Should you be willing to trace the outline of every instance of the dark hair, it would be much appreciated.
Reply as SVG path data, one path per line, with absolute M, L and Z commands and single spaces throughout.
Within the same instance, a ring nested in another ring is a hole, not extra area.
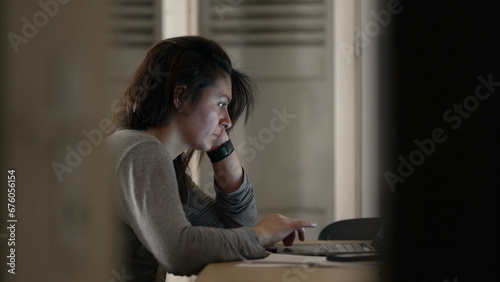
M 215 41 L 197 36 L 183 36 L 163 40 L 151 47 L 142 61 L 130 83 L 120 98 L 114 120 L 117 129 L 128 129 L 145 130 L 150 127 L 160 127 L 168 124 L 174 118 L 177 113 L 174 106 L 174 88 L 179 85 L 185 85 L 186 89 L 182 98 L 182 104 L 191 101 L 195 106 L 200 99 L 203 90 L 214 85 L 217 80 L 226 74 L 231 78 L 232 86 L 232 99 L 228 106 L 228 111 L 233 124 L 237 122 L 240 116 L 245 112 L 245 124 L 253 109 L 255 101 L 254 84 L 249 77 L 233 68 L 229 56 Z M 179 186 L 184 181 L 189 162 L 195 150 L 189 150 L 178 157 L 174 160 Z
M 121 97 L 115 117 L 115 125 L 119 128 L 145 130 L 149 127 L 158 127 L 168 124 L 176 114 L 173 102 L 173 90 L 178 85 L 185 85 L 186 87 L 183 104 L 191 100 L 195 105 L 200 98 L 203 90 L 214 85 L 217 79 L 221 78 L 226 74 L 230 76 L 232 83 L 232 100 L 228 107 L 228 111 L 232 122 L 236 123 L 241 115 L 245 112 L 245 123 L 254 107 L 254 85 L 248 76 L 234 69 L 227 54 L 215 41 L 197 36 L 182 36 L 163 40 L 150 48 L 136 72 L 131 82 Z

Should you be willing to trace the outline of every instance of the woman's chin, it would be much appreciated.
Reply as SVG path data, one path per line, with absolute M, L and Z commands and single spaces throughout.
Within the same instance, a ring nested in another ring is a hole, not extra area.
M 211 141 L 209 141 L 205 143 L 202 149 L 199 149 L 205 152 L 207 152 L 212 148 L 213 144 L 213 142 Z

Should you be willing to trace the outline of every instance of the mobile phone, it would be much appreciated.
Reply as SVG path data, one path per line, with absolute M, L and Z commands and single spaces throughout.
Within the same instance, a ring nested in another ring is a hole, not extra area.
M 327 260 L 332 261 L 362 261 L 376 261 L 381 260 L 382 257 L 380 253 L 346 253 L 342 254 L 341 253 L 337 254 L 331 254 L 327 255 Z

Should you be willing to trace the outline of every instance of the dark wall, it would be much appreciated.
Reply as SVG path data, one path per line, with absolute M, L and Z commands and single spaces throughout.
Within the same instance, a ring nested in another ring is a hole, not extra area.
M 388 68 L 393 72 L 382 72 L 381 84 L 385 85 L 390 80 L 391 91 L 386 91 L 382 101 L 391 101 L 389 112 L 384 121 L 392 133 L 381 140 L 387 154 L 381 173 L 384 173 L 383 190 L 388 199 L 393 223 L 392 272 L 396 281 L 480 281 L 500 276 L 495 267 L 499 266 L 498 227 L 499 223 L 500 173 L 500 1 L 448 1 L 400 0 L 404 8 L 400 14 L 396 15 L 382 38 L 381 67 L 384 71 Z

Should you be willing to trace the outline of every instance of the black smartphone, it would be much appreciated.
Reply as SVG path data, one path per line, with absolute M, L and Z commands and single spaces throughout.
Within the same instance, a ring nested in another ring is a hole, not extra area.
M 327 255 L 327 260 L 332 261 L 362 261 L 377 261 L 381 260 L 382 257 L 380 253 L 346 253 L 342 254 L 338 253 L 340 254 L 331 254 Z

